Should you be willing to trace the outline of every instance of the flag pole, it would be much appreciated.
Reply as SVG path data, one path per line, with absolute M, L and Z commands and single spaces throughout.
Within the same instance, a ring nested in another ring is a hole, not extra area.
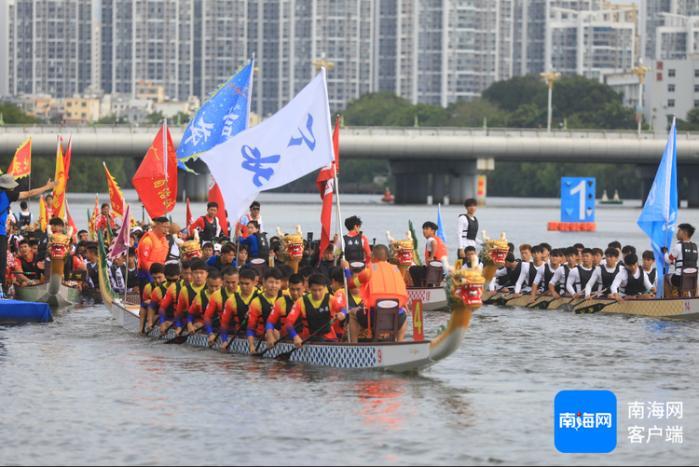
M 344 254 L 345 249 L 344 234 L 342 227 L 342 220 L 339 185 L 336 164 L 333 160 L 333 176 L 335 192 L 335 196 L 337 209 L 337 219 L 340 236 L 341 252 L 343 259 L 345 259 Z M 347 277 L 343 270 L 343 278 L 348 315 L 349 317 L 349 290 Z M 348 322 L 346 333 L 347 331 L 348 341 L 351 342 L 351 336 L 350 332 L 351 326 Z

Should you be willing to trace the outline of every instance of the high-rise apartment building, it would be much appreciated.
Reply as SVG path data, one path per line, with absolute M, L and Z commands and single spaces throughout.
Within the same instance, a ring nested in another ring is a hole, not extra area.
M 0 40 L 6 53 L 7 72 L 4 82 L 0 87 L 6 88 L 8 94 L 47 94 L 58 97 L 63 97 L 82 92 L 91 85 L 92 36 L 91 25 L 92 6 L 90 0 L 5 0 L 2 12 L 8 14 L 2 22 L 6 35 Z
M 673 47 L 687 48 L 683 42 L 693 38 L 686 35 L 686 26 L 679 17 L 699 16 L 699 0 L 641 0 L 640 17 L 639 25 L 641 29 L 641 40 L 644 45 L 643 49 L 645 57 L 651 59 L 677 58 L 678 54 L 673 51 Z
M 554 7 L 550 9 L 547 30 L 545 53 L 545 68 L 565 74 L 573 74 L 582 75 L 592 79 L 602 80 L 605 74 L 624 72 L 634 67 L 637 61 L 637 9 L 635 5 L 615 6 L 608 5 L 604 10 L 576 10 Z

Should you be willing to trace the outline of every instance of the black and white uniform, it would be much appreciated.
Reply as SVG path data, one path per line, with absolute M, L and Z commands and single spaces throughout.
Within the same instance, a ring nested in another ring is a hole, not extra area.
M 639 267 L 634 275 L 631 273 L 628 268 L 622 268 L 615 278 L 610 289 L 610 293 L 615 294 L 622 292 L 622 295 L 634 296 L 639 295 L 651 290 L 653 286 L 649 279 L 647 274 Z
M 464 250 L 467 246 L 478 247 L 478 242 L 477 237 L 479 226 L 476 216 L 472 217 L 467 214 L 460 214 L 458 221 L 458 227 L 459 249 Z
M 671 256 L 675 259 L 674 264 L 675 268 L 674 275 L 681 277 L 683 269 L 694 269 L 696 270 L 699 257 L 699 252 L 695 243 L 691 242 L 679 242 L 674 245 L 670 253 Z
M 538 289 L 543 293 L 548 293 L 549 285 L 553 280 L 559 270 L 564 269 L 560 265 L 554 269 L 551 267 L 550 263 L 547 262 L 543 264 L 543 269 L 542 274 L 538 275 L 532 285 Z
M 554 284 L 556 291 L 559 295 L 564 295 L 566 292 L 566 286 L 570 271 L 570 268 L 568 264 L 565 264 L 558 267 L 555 271 L 552 277 L 548 284 Z
M 581 265 L 579 265 L 570 271 L 566 283 L 566 291 L 572 296 L 584 291 L 593 274 L 593 268 L 587 268 Z
M 615 279 L 622 269 L 622 265 L 618 262 L 614 268 L 609 268 L 606 264 L 602 264 L 594 268 L 592 276 L 585 287 L 585 295 L 588 299 L 594 289 L 603 293 L 608 293 L 611 288 L 611 286 Z
M 527 293 L 531 292 L 532 285 L 541 281 L 543 276 L 545 263 L 537 266 L 532 262 L 524 263 L 523 261 L 520 274 L 515 284 L 514 293 L 518 294 L 523 291 Z

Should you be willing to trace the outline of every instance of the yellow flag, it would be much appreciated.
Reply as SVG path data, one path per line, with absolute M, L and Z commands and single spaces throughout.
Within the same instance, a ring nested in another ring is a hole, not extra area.
M 39 218 L 40 228 L 42 232 L 46 231 L 48 223 L 46 205 L 44 196 L 42 195 L 39 200 Z
M 58 218 L 65 219 L 65 194 L 67 179 L 65 169 L 65 163 L 60 142 L 57 146 L 55 179 L 55 185 L 53 193 L 53 216 Z

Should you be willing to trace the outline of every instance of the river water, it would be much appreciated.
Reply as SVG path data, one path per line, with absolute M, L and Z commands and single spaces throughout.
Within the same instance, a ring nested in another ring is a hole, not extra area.
M 408 376 L 303 367 L 154 342 L 115 327 L 104 307 L 82 307 L 60 314 L 52 324 L 0 328 L 0 464 L 359 464 L 643 464 L 695 465 L 699 457 L 699 324 L 617 316 L 590 315 L 484 307 L 476 314 L 459 352 L 418 376 Z M 646 241 L 635 226 L 639 206 L 597 210 L 599 227 L 597 234 L 546 233 L 546 222 L 559 217 L 554 201 L 520 200 L 495 200 L 478 212 L 482 227 L 495 234 L 504 229 L 514 243 L 547 241 L 557 247 L 577 242 L 603 246 L 614 239 L 645 249 Z M 609 455 L 567 455 L 556 452 L 553 437 L 553 399 L 561 389 L 610 389 L 617 395 L 619 424 L 617 449 Z M 387 228 L 396 236 L 406 230 L 408 217 L 417 225 L 436 216 L 435 206 L 390 207 L 372 203 L 374 197 L 344 197 L 343 215 L 360 214 L 368 236 L 382 242 Z M 317 196 L 273 194 L 263 198 L 263 217 L 268 231 L 278 225 L 287 231 L 299 222 L 305 230 L 317 230 L 318 204 Z M 682 420 L 628 420 L 628 402 L 683 401 Z M 673 444 L 654 438 L 650 443 L 630 444 L 627 435 L 629 425 L 682 425 L 683 444 Z M 426 316 L 426 335 L 433 335 L 449 319 L 447 313 L 433 312 Z M 448 239 L 454 241 L 458 207 L 442 208 Z M 94 201 L 76 196 L 71 206 L 79 225 L 84 225 L 85 211 Z M 681 210 L 680 221 L 699 223 L 699 211 Z M 174 213 L 175 221 L 183 216 L 183 208 Z

